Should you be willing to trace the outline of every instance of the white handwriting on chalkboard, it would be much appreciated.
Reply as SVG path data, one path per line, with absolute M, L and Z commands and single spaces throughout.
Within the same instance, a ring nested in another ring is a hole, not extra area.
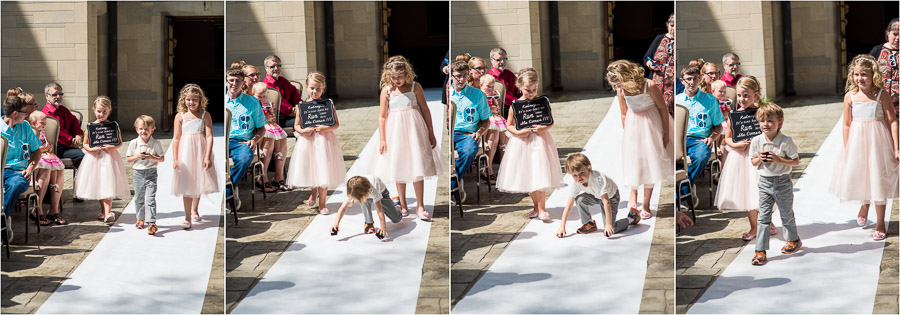
M 335 123 L 333 104 L 330 98 L 322 101 L 306 102 L 302 102 L 299 107 L 301 112 L 301 127 L 306 128 L 319 125 L 330 126 L 334 125 Z
M 93 147 L 98 147 L 106 145 L 120 145 L 119 132 L 119 128 L 117 122 L 109 122 L 105 123 L 88 124 L 88 129 L 90 140 L 89 146 Z

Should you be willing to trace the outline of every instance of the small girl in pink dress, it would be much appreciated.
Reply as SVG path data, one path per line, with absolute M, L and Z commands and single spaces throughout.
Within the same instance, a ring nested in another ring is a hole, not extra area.
M 40 111 L 34 111 L 29 116 L 29 122 L 32 127 L 34 132 L 38 135 L 41 142 L 41 158 L 34 171 L 38 193 L 38 199 L 43 201 L 48 189 L 51 191 L 51 211 L 58 212 L 59 196 L 61 192 L 60 188 L 64 179 L 64 166 L 62 162 L 55 154 L 55 144 L 47 141 L 45 133 L 46 121 L 47 115 Z M 42 202 L 37 203 L 37 216 L 41 225 L 48 225 L 51 223 L 43 218 Z
M 549 132 L 552 125 L 538 125 L 520 130 L 516 128 L 515 110 L 511 106 L 507 118 L 507 129 L 512 135 L 509 139 L 504 157 L 499 168 L 496 186 L 499 191 L 518 193 L 529 193 L 535 208 L 527 214 L 531 218 L 538 218 L 546 222 L 552 220 L 545 208 L 546 198 L 546 192 L 563 186 L 563 176 L 555 143 Z M 523 68 L 517 73 L 516 86 L 524 93 L 518 100 L 530 100 L 535 98 L 538 90 L 539 78 L 537 71 L 532 68 Z
M 481 82 L 481 91 L 485 93 L 492 115 L 489 119 L 490 123 L 487 132 L 485 136 L 488 164 L 492 165 L 494 160 L 495 155 L 499 152 L 502 161 L 503 151 L 508 141 L 506 133 L 506 119 L 500 113 L 501 99 L 499 94 L 494 87 L 495 78 L 490 75 L 483 75 L 480 80 Z M 487 174 L 481 173 L 483 179 L 487 180 L 492 184 L 496 184 L 496 177 L 492 166 L 489 166 Z
M 622 140 L 622 167 L 623 183 L 630 188 L 629 209 L 637 210 L 638 187 L 643 186 L 644 193 L 640 216 L 643 220 L 651 217 L 650 201 L 655 184 L 671 179 L 674 172 L 673 153 L 673 133 L 670 122 L 672 118 L 669 114 L 661 91 L 654 81 L 645 79 L 642 66 L 627 60 L 618 60 L 608 65 L 606 78 L 617 91 L 616 101 L 622 114 L 623 131 Z
M 111 207 L 113 198 L 125 199 L 131 196 L 130 187 L 126 175 L 124 163 L 117 149 L 122 145 L 120 133 L 119 136 L 119 145 L 105 145 L 97 147 L 90 147 L 90 140 L 92 136 L 89 130 L 84 138 L 83 145 L 84 157 L 77 171 L 74 184 L 74 196 L 79 199 L 86 200 L 99 200 L 102 209 L 97 218 L 107 222 L 115 223 L 115 214 L 111 212 Z M 111 100 L 105 96 L 100 96 L 93 102 L 93 109 L 96 120 L 92 123 L 104 123 L 109 122 L 107 119 L 112 110 Z
M 884 78 L 879 69 L 876 61 L 871 55 L 857 55 L 849 65 L 843 114 L 843 145 L 830 186 L 829 191 L 839 197 L 841 201 L 858 201 L 862 203 L 857 218 L 858 225 L 865 227 L 870 203 L 874 203 L 877 216 L 875 231 L 873 235 L 873 240 L 883 240 L 886 236 L 885 216 L 886 200 L 898 197 L 898 161 L 900 161 L 900 149 L 898 149 L 898 123 L 889 93 L 883 90 Z
M 195 84 L 186 84 L 179 93 L 178 108 L 179 114 L 175 116 L 173 139 L 172 144 L 174 176 L 171 193 L 176 196 L 183 196 L 185 218 L 181 225 L 183 229 L 190 229 L 193 223 L 202 221 L 198 211 L 200 196 L 220 191 L 214 162 L 212 125 L 212 121 L 206 111 L 207 99 L 201 88 Z
M 267 121 L 265 128 L 265 134 L 260 144 L 262 151 L 260 154 L 260 159 L 263 165 L 262 183 L 254 183 L 259 187 L 266 190 L 266 192 L 273 192 L 279 189 L 287 191 L 290 190 L 285 184 L 285 175 L 284 171 L 285 157 L 287 146 L 287 135 L 284 129 L 278 125 L 275 111 L 273 106 L 267 99 L 266 93 L 268 88 L 264 82 L 256 82 L 251 89 L 252 96 L 256 97 L 260 102 Z M 275 174 L 274 179 L 271 183 L 268 181 L 267 170 L 273 158 L 275 159 Z
M 286 184 L 291 187 L 310 187 L 312 191 L 307 203 L 308 206 L 314 206 L 318 200 L 319 213 L 325 215 L 330 213 L 326 206 L 327 188 L 336 187 L 344 182 L 346 174 L 342 151 L 334 133 L 340 126 L 336 109 L 334 111 L 335 124 L 331 126 L 320 125 L 313 127 L 301 128 L 301 117 L 303 113 L 298 109 L 295 119 L 294 131 L 298 136 L 292 155 L 288 171 Z M 312 72 L 307 76 L 306 83 L 309 101 L 322 100 L 326 86 L 326 78 L 320 72 Z

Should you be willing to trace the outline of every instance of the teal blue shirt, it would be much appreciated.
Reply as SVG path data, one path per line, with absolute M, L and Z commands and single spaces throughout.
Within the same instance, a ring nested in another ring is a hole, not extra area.
M 467 84 L 463 90 L 458 92 L 454 89 L 451 90 L 450 100 L 456 104 L 457 108 L 454 130 L 470 133 L 475 133 L 478 129 L 478 125 L 481 121 L 489 119 L 492 114 L 488 105 L 485 95 L 482 91 Z
M 11 128 L 5 124 L 0 124 L 0 134 L 7 139 L 9 146 L 7 150 L 7 154 L 5 164 L 5 168 L 23 172 L 27 167 L 32 154 L 40 148 L 41 143 L 38 137 L 34 133 L 31 126 L 26 120 Z
M 712 95 L 704 92 L 698 89 L 697 93 L 692 97 L 688 97 L 686 93 L 680 93 L 675 96 L 675 103 L 685 105 L 689 112 L 689 119 L 688 123 L 687 136 L 691 137 L 708 138 L 711 134 L 711 128 L 720 125 L 724 122 L 724 118 L 718 104 L 718 100 Z
M 248 141 L 253 138 L 253 133 L 256 128 L 262 128 L 266 125 L 266 120 L 261 107 L 259 100 L 242 92 L 236 99 L 231 99 L 226 93 L 225 97 L 226 101 L 226 106 L 232 113 L 230 137 L 232 139 L 243 141 Z

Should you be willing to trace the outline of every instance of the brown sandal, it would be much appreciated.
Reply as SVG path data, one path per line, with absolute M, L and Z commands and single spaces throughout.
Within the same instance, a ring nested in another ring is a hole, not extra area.
M 48 219 L 53 223 L 59 225 L 67 225 L 68 223 L 67 221 L 59 216 L 59 214 L 54 214 L 56 215 L 48 215 L 47 218 Z
M 33 211 L 32 213 L 29 214 L 29 218 L 35 222 L 37 224 L 41 226 L 48 226 L 50 225 L 50 221 L 48 221 L 46 217 L 42 214 L 43 215 L 35 215 Z

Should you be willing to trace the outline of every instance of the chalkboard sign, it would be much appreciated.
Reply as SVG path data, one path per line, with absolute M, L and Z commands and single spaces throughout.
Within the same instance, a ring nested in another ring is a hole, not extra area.
M 117 145 L 121 144 L 119 133 L 119 126 L 117 122 L 113 121 L 114 122 L 98 123 L 91 123 L 87 125 L 89 138 L 90 142 L 89 143 L 90 147 L 98 147 L 106 145 Z
M 548 96 L 541 96 L 530 100 L 514 100 L 511 106 L 514 112 L 516 127 L 519 130 L 530 128 L 537 125 L 553 125 L 553 119 L 551 113 L 550 102 Z
M 328 126 L 333 126 L 335 123 L 334 110 L 334 106 L 331 99 L 322 100 L 307 102 L 302 102 L 298 104 L 300 116 L 301 129 L 312 127 L 319 125 Z
M 750 109 L 739 111 L 733 111 L 729 113 L 730 125 L 732 136 L 732 142 L 738 142 L 751 139 L 756 136 L 762 133 L 759 126 L 756 116 L 757 108 Z

